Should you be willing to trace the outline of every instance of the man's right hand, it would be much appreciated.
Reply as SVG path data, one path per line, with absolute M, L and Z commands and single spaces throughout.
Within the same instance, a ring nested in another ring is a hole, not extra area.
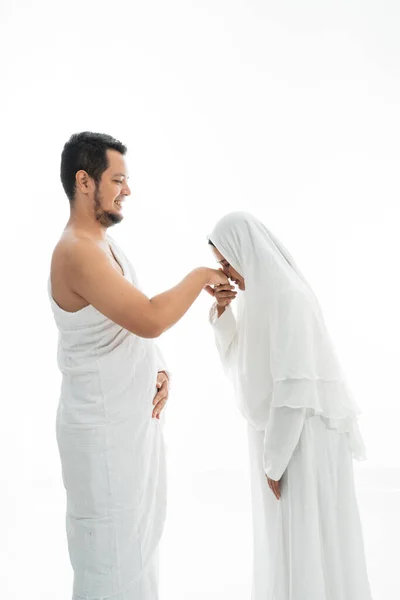
M 208 280 L 204 288 L 210 295 L 214 297 L 214 291 L 216 286 L 225 285 L 229 284 L 228 278 L 222 269 L 214 269 L 206 268 Z
M 188 274 L 179 284 L 168 290 L 149 299 L 130 281 L 114 268 L 108 255 L 99 244 L 88 238 L 77 238 L 69 247 L 66 255 L 63 278 L 71 291 L 106 317 L 123 328 L 140 337 L 147 338 L 156 338 L 181 319 L 207 284 L 211 285 L 226 284 L 229 280 L 222 270 L 217 270 L 201 267 Z
M 222 269 L 208 269 L 209 280 L 208 281 L 208 286 L 217 286 L 227 284 L 229 284 L 229 280 L 227 276 Z

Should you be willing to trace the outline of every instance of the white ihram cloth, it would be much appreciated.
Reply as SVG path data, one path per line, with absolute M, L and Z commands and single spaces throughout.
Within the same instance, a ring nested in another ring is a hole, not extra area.
M 156 391 L 157 372 L 166 369 L 161 355 L 153 340 L 140 338 L 111 321 L 90 305 L 75 313 L 65 312 L 53 301 L 49 284 L 50 298 L 59 333 L 58 362 L 62 375 L 62 387 L 57 416 L 57 437 L 67 498 L 67 534 L 70 558 L 74 573 L 73 600 L 158 600 L 158 547 L 163 529 L 166 511 L 166 471 L 162 429 L 163 420 L 152 419 L 153 401 Z M 137 286 L 135 274 L 131 265 L 112 239 L 110 245 L 128 280 Z
M 230 306 L 218 319 L 214 305 L 211 314 L 217 345 L 224 368 L 234 385 L 240 410 L 248 422 L 252 491 L 254 542 L 253 600 L 371 600 L 365 560 L 363 538 L 354 486 L 352 458 L 365 459 L 365 453 L 357 422 L 358 409 L 352 399 L 328 334 L 320 307 L 312 291 L 287 251 L 257 219 L 246 213 L 233 213 L 220 220 L 209 238 L 225 258 L 245 279 L 246 291 L 239 293 L 237 321 Z M 281 500 L 277 501 L 268 486 L 265 474 L 274 480 L 281 480 Z

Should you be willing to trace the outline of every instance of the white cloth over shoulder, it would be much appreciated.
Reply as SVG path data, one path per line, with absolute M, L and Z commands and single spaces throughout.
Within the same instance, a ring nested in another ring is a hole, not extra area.
M 135 336 L 107 318 L 90 305 L 75 313 L 64 312 L 53 300 L 49 282 L 49 292 L 54 315 L 59 331 L 58 363 L 62 374 L 62 387 L 57 416 L 57 439 L 61 459 L 63 479 L 67 495 L 67 534 L 70 558 L 74 573 L 73 600 L 158 600 L 158 546 L 163 530 L 166 512 L 166 471 L 164 445 L 162 430 L 164 417 L 152 419 L 153 401 L 156 391 L 157 372 L 166 369 L 161 353 L 153 341 Z M 113 241 L 108 240 L 128 280 L 137 286 L 136 277 L 131 265 Z
M 245 279 L 245 291 L 238 294 L 237 321 L 230 307 L 218 320 L 215 310 L 210 314 L 216 335 L 217 344 L 223 364 L 234 384 L 240 409 L 247 420 L 256 430 L 265 430 L 269 418 L 274 415 L 274 409 L 282 408 L 305 409 L 323 419 L 327 427 L 347 434 L 349 445 L 355 457 L 361 459 L 365 458 L 365 450 L 359 431 L 357 421 L 359 410 L 350 393 L 332 343 L 317 299 L 289 253 L 261 222 L 248 213 L 231 213 L 220 220 L 208 238 L 226 259 Z

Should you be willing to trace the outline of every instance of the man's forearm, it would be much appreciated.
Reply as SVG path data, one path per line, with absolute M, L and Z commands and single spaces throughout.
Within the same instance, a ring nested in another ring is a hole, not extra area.
M 209 269 L 200 267 L 191 272 L 175 287 L 152 298 L 150 302 L 157 314 L 157 318 L 159 326 L 160 335 L 180 320 L 197 298 L 209 280 Z

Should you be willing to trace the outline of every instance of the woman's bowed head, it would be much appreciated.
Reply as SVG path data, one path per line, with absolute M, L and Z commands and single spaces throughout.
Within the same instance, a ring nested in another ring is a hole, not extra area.
M 231 303 L 235 299 L 237 295 L 235 288 L 235 286 L 228 282 L 229 283 L 212 286 L 214 287 L 208 286 L 204 289 L 213 297 L 214 297 L 218 308 L 218 314 L 221 314 Z M 209 239 L 209 244 L 211 245 L 213 253 L 221 267 L 221 269 L 230 280 L 238 285 L 239 289 L 245 290 L 244 279 L 232 267 L 226 259 L 222 255 Z
M 221 253 L 211 240 L 209 238 L 208 242 L 217 261 L 221 268 L 221 269 L 232 283 L 218 285 L 213 287 L 207 285 L 206 289 L 215 299 L 218 306 L 219 312 L 224 310 L 236 298 L 237 294 L 235 286 L 231 284 L 235 283 L 241 292 L 245 290 L 245 279 L 229 262 Z
M 245 280 L 243 276 L 235 269 L 221 253 L 210 239 L 208 242 L 211 247 L 212 247 L 212 251 L 217 261 L 220 265 L 226 276 L 239 287 L 240 290 L 245 291 Z

